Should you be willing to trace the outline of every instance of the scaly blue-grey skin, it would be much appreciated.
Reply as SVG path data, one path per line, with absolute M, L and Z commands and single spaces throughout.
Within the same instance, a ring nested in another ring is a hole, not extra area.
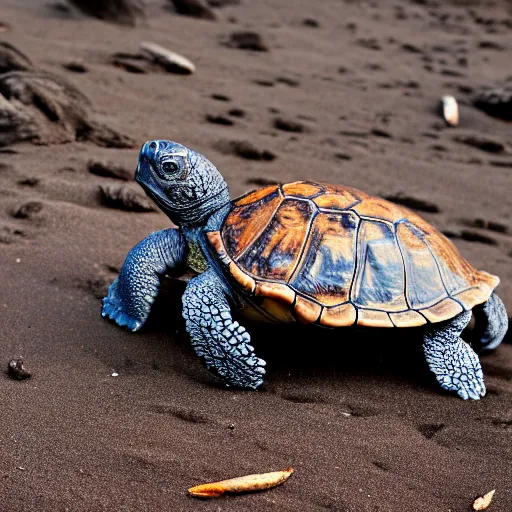
M 432 325 L 425 331 L 423 347 L 427 362 L 431 371 L 435 374 L 438 381 L 442 388 L 448 391 L 457 392 L 459 396 L 465 400 L 469 398 L 477 400 L 486 393 L 481 365 L 478 356 L 468 344 L 461 339 L 460 335 L 471 319 L 471 310 L 460 314 L 450 321 Z
M 473 311 L 475 318 L 475 335 L 476 340 L 473 344 L 474 349 L 480 353 L 486 353 L 496 348 L 503 340 L 507 332 L 509 322 L 505 306 L 501 299 L 494 293 L 490 297 L 487 302 L 474 308 Z
M 227 185 L 218 171 L 205 157 L 178 144 L 168 141 L 148 141 L 141 150 L 135 178 L 148 194 L 181 230 L 169 229 L 154 233 L 143 240 L 130 251 L 118 277 L 110 287 L 107 297 L 103 299 L 102 315 L 133 331 L 140 329 L 146 320 L 158 291 L 161 276 L 168 270 L 185 269 L 187 246 L 193 244 L 200 248 L 206 259 L 209 269 L 190 281 L 183 296 L 183 314 L 195 351 L 203 360 L 207 368 L 229 385 L 242 388 L 255 389 L 263 382 L 265 362 L 254 355 L 254 349 L 250 344 L 250 336 L 240 324 L 232 319 L 228 299 L 233 303 L 240 304 L 240 296 L 228 283 L 214 258 L 210 254 L 205 232 L 219 229 L 231 206 Z
M 218 277 L 214 269 L 210 268 L 191 281 L 185 291 L 183 298 L 183 313 L 186 323 L 186 327 L 197 355 L 203 358 L 207 368 L 229 384 L 242 388 L 255 389 L 262 384 L 263 380 L 265 362 L 254 355 L 254 349 L 250 344 L 250 337 L 245 328 L 232 318 L 223 283 Z
M 230 304 L 240 308 L 244 303 L 244 295 L 241 290 L 233 288 L 225 276 L 206 238 L 206 233 L 219 230 L 231 208 L 227 185 L 217 169 L 203 156 L 179 144 L 170 141 L 157 140 L 147 142 L 141 149 L 135 178 L 146 192 L 179 228 L 160 231 L 152 234 L 135 246 L 129 253 L 118 277 L 111 286 L 103 304 L 102 314 L 133 331 L 140 329 L 146 320 L 158 291 L 161 276 L 167 271 L 185 269 L 188 251 L 193 248 L 204 256 L 205 271 L 190 281 L 183 296 L 183 315 L 196 353 L 202 358 L 208 369 L 223 379 L 226 384 L 242 388 L 256 389 L 263 381 L 265 362 L 255 356 L 249 334 L 231 317 Z M 471 318 L 471 312 L 464 312 L 448 322 L 431 325 L 425 329 L 424 344 L 425 356 L 431 369 L 444 389 L 457 392 L 464 399 L 478 399 L 486 393 L 479 358 L 470 346 L 460 339 L 460 334 Z M 476 307 L 477 326 L 481 331 L 480 350 L 494 349 L 504 337 L 507 327 L 507 316 L 502 301 L 493 294 L 486 304 Z
M 153 233 L 133 247 L 128 254 L 118 277 L 109 288 L 108 295 L 103 300 L 102 315 L 111 319 L 121 326 L 125 326 L 132 331 L 137 331 L 143 326 L 149 315 L 151 307 L 158 293 L 161 277 L 169 270 L 185 269 L 187 249 L 185 238 L 177 229 L 166 229 Z

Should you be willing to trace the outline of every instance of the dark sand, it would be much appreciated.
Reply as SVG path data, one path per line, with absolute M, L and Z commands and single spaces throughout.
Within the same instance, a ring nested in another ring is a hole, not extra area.
M 402 194 L 436 204 L 440 213 L 420 213 L 441 230 L 453 232 L 458 249 L 472 264 L 502 277 L 498 292 L 512 312 L 512 124 L 492 118 L 471 106 L 472 90 L 511 79 L 512 14 L 508 0 L 476 1 L 257 1 L 216 9 L 217 21 L 200 20 L 171 13 L 163 0 L 147 2 L 146 19 L 134 29 L 59 11 L 45 1 L 3 0 L 0 20 L 13 28 L 0 36 L 30 57 L 34 66 L 66 78 L 89 98 L 98 118 L 136 141 L 133 149 L 104 148 L 87 141 L 45 146 L 26 143 L 9 146 L 15 153 L 1 152 L 0 227 L 0 363 L 5 369 L 10 358 L 22 355 L 33 378 L 23 381 L 0 378 L 0 508 L 1 512 L 58 511 L 393 511 L 464 512 L 476 497 L 496 487 L 492 512 L 512 511 L 512 347 L 509 341 L 482 359 L 488 395 L 479 402 L 466 402 L 442 392 L 424 363 L 418 332 L 376 332 L 366 337 L 350 332 L 252 328 L 256 350 L 268 363 L 267 381 L 260 392 L 227 391 L 203 368 L 189 345 L 180 314 L 181 282 L 167 282 L 147 327 L 133 335 L 100 318 L 100 299 L 129 250 L 139 239 L 170 224 L 164 214 L 128 212 L 106 207 L 99 196 L 98 185 L 118 186 L 125 182 L 88 173 L 88 160 L 110 160 L 133 171 L 140 143 L 153 138 L 173 139 L 206 154 L 224 174 L 234 197 L 267 180 L 312 179 L 355 186 L 378 196 Z M 187 497 L 186 488 L 200 483 L 251 473 L 283 469 L 291 465 L 297 472 L 285 485 L 268 492 L 204 502 Z M 109 63 L 113 52 L 136 53 L 141 40 L 159 43 L 192 59 L 198 71 L 189 77 L 153 71 L 143 74 L 130 73 Z M 252 52 L 223 46 L 231 31 L 259 32 L 270 51 Z M 242 139 L 276 155 L 275 160 L 252 161 L 224 152 L 223 144 Z M 455 94 L 461 105 L 460 127 L 446 128 L 436 109 L 443 94 Z M 456 137 L 484 136 L 505 146 L 501 153 L 491 153 L 457 141 Z M 288 132 L 275 128 L 275 118 L 304 124 L 303 132 Z M 507 233 L 471 226 L 476 219 L 499 223 Z M 23 219 L 12 215 L 29 202 L 39 203 Z M 62 67 L 78 60 L 89 70 L 79 74 Z M 232 118 L 233 126 L 208 123 L 206 116 Z M 319 27 L 303 25 L 305 18 L 317 20 Z M 243 110 L 243 118 L 227 114 L 231 109 Z M 211 98 L 214 94 L 227 96 L 228 102 Z

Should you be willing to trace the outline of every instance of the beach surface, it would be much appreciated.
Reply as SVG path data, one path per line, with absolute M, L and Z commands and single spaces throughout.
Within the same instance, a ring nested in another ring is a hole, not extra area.
M 267 361 L 266 383 L 256 392 L 228 390 L 203 368 L 189 343 L 180 311 L 185 282 L 166 278 L 150 319 L 140 332 L 133 334 L 100 317 L 101 300 L 132 246 L 151 232 L 171 226 L 166 216 L 150 204 L 133 178 L 140 146 L 149 139 L 172 139 L 205 154 L 224 175 L 233 198 L 266 184 L 306 179 L 346 185 L 407 204 L 449 237 L 471 265 L 501 277 L 497 292 L 512 313 L 512 122 L 492 117 L 473 105 L 480 88 L 512 84 L 512 10 L 507 0 L 271 1 L 211 2 L 215 20 L 177 14 L 169 1 L 149 0 L 133 26 L 94 18 L 62 1 L 3 0 L 0 15 L 0 39 L 15 48 L 0 64 L 1 73 L 14 69 L 14 81 L 30 72 L 35 84 L 23 108 L 37 121 L 21 121 L 20 136 L 0 148 L 0 362 L 5 371 L 0 377 L 0 505 L 1 512 L 176 511 L 227 511 L 466 512 L 476 497 L 496 488 L 490 512 L 512 511 L 512 344 L 510 335 L 496 351 L 481 357 L 488 394 L 480 401 L 464 401 L 441 390 L 425 363 L 419 330 L 353 331 L 274 326 L 250 326 L 256 353 Z M 246 474 L 281 470 L 291 466 L 296 472 L 284 485 L 268 491 L 205 501 L 187 496 L 188 487 Z M 140 44 L 156 43 L 189 59 L 197 69 L 190 75 L 172 73 L 141 56 Z M 460 124 L 449 128 L 439 113 L 440 98 L 452 94 L 459 102 Z M 7 375 L 8 360 L 21 356 L 32 378 L 18 381 Z M 45 96 L 54 81 L 71 84 L 72 94 L 62 85 L 57 106 Z M 5 93 L 6 79 L 0 72 L 0 92 Z

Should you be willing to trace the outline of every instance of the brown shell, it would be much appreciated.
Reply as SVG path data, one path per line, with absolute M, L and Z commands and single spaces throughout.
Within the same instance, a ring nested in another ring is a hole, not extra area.
M 277 303 L 287 307 L 299 321 L 334 327 L 357 325 L 377 327 L 412 327 L 446 320 L 487 300 L 499 281 L 497 277 L 475 269 L 465 261 L 451 242 L 423 219 L 405 208 L 347 187 L 301 181 L 289 184 L 272 186 L 250 193 L 236 200 L 220 231 L 208 233 L 208 238 L 228 272 L 249 295 L 251 302 L 272 316 L 272 309 L 264 305 Z

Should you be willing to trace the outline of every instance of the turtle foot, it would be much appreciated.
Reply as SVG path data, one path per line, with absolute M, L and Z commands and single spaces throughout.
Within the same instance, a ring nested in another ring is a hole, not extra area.
M 111 319 L 118 325 L 126 328 L 133 332 L 137 331 L 144 325 L 144 319 L 138 319 L 126 312 L 123 308 L 122 303 L 117 294 L 117 286 L 118 282 L 116 279 L 109 288 L 108 294 L 102 301 L 102 316 Z

